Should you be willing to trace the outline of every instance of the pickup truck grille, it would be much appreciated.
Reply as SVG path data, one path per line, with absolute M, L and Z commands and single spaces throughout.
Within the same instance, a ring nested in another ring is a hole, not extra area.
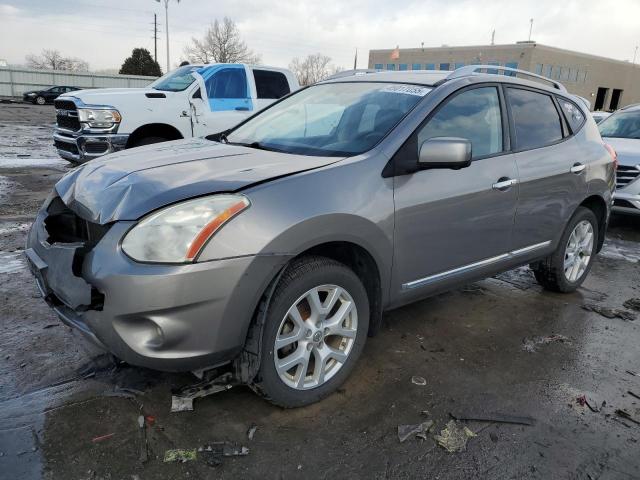
M 640 169 L 636 166 L 632 166 L 618 165 L 616 176 L 617 178 L 617 188 L 619 189 L 623 188 L 636 179 L 637 179 L 640 174 Z
M 74 102 L 67 100 L 55 100 L 54 103 L 56 110 L 56 119 L 58 127 L 64 129 L 72 131 L 76 131 L 80 130 L 81 126 L 78 118 L 78 114 L 76 106 Z

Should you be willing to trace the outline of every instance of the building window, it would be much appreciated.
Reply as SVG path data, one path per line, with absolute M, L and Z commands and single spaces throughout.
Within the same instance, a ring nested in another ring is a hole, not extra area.
M 465 64 L 462 62 L 456 62 L 454 65 L 454 69 L 456 69 L 464 67 Z
M 518 63 L 516 62 L 506 62 L 505 65 L 505 67 L 516 69 L 518 68 Z M 515 72 L 504 71 L 506 72 L 504 74 L 507 76 L 511 76 L 515 77 L 516 76 Z
M 413 63 L 415 64 L 412 64 L 412 70 L 421 70 L 421 64 L 417 63 Z
M 428 70 L 435 70 L 435 64 L 433 63 L 428 63 L 425 65 L 425 69 Z
M 450 70 L 450 64 L 448 63 L 440 63 L 440 70 L 442 70 L 446 71 Z
M 376 64 L 375 63 L 374 68 L 377 70 L 383 70 L 383 64 Z
M 535 73 L 539 75 L 542 75 L 543 69 L 543 64 L 537 64 L 535 68 Z
M 487 74 L 497 74 L 499 70 L 495 69 L 487 69 Z M 492 61 L 494 62 L 488 62 L 488 65 L 498 66 L 500 65 L 499 62 Z
M 586 82 L 587 76 L 587 71 L 584 71 L 582 74 L 581 82 L 584 83 Z
M 563 67 L 562 70 L 561 75 L 561 79 L 562 81 L 566 81 L 569 80 L 570 76 L 570 68 L 568 67 Z
M 404 71 L 408 70 L 408 64 L 399 64 L 399 69 L 400 71 Z
M 578 72 L 576 68 L 570 68 L 569 72 L 569 80 L 572 82 L 577 82 L 578 78 Z
M 552 66 L 550 65 L 545 65 L 544 68 L 543 72 L 544 71 L 543 75 L 548 78 L 551 78 L 552 70 Z
M 394 64 L 387 64 L 386 66 L 386 70 L 389 70 L 394 71 L 396 69 L 396 65 Z

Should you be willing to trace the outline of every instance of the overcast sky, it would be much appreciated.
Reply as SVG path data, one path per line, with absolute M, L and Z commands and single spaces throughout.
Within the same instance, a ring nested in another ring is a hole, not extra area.
M 336 66 L 351 67 L 356 46 L 359 51 L 359 67 L 366 67 L 369 48 L 418 47 L 422 41 L 427 46 L 489 44 L 492 30 L 497 44 L 526 40 L 529 32 L 529 19 L 534 18 L 533 39 L 540 43 L 625 60 L 633 59 L 635 46 L 640 44 L 640 0 L 620 0 L 609 2 L 602 0 L 370 0 L 204 0 L 171 0 L 169 10 L 172 65 L 183 59 L 183 51 L 192 36 L 201 36 L 213 19 L 227 16 L 235 20 L 247 45 L 262 56 L 263 63 L 276 66 L 287 66 L 293 57 L 318 52 L 331 56 Z M 153 53 L 152 26 L 153 14 L 157 12 L 161 31 L 158 46 L 158 61 L 165 71 L 165 55 L 164 6 L 153 0 L 0 0 L 0 59 L 5 59 L 11 64 L 22 64 L 27 53 L 39 53 L 42 48 L 58 49 L 65 55 L 79 57 L 89 62 L 91 70 L 118 68 L 134 47 L 146 47 Z

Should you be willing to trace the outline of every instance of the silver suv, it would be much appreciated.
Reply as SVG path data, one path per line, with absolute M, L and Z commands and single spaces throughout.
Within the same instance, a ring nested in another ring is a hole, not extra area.
M 584 106 L 558 83 L 528 73 L 503 68 L 505 75 L 486 74 L 483 65 L 449 72 L 348 73 L 291 94 L 232 129 L 211 137 L 176 141 L 119 152 L 85 164 L 62 177 L 40 211 L 29 234 L 26 255 L 45 299 L 63 320 L 127 362 L 160 370 L 197 370 L 219 367 L 278 405 L 293 407 L 315 402 L 334 391 L 352 371 L 368 336 L 380 329 L 383 312 L 460 285 L 528 263 L 545 289 L 570 293 L 582 284 L 603 241 L 615 186 L 615 161 Z

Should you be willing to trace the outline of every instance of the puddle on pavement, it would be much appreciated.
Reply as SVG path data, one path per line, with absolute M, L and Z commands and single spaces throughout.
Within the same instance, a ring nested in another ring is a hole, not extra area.
M 22 252 L 4 252 L 0 251 L 0 274 L 9 274 L 18 272 L 27 267 Z

